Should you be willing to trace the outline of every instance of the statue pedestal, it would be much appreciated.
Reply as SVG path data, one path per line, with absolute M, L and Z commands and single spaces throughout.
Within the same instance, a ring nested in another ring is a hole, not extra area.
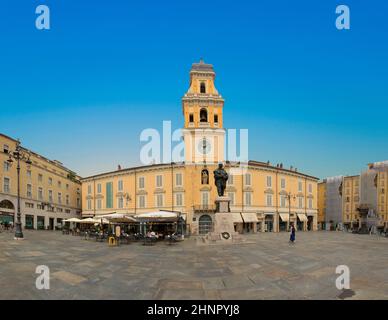
M 216 205 L 216 211 L 214 219 L 214 230 L 208 233 L 204 238 L 204 242 L 210 243 L 226 243 L 241 242 L 242 238 L 239 233 L 235 232 L 233 216 L 230 212 L 230 198 L 225 196 L 217 197 L 215 201 Z
M 230 212 L 230 198 L 226 196 L 220 196 L 215 199 L 216 208 L 216 213 L 226 213 Z

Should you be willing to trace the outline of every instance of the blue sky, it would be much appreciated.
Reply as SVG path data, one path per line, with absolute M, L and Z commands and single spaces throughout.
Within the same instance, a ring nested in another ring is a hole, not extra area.
M 224 118 L 225 128 L 249 128 L 249 159 L 296 166 L 301 171 L 320 177 L 342 174 L 357 174 L 370 162 L 388 159 L 388 4 L 385 0 L 357 1 L 306 0 L 252 1 L 158 1 L 4 0 L 1 7 L 0 26 L 0 132 L 22 140 L 25 146 L 50 158 L 59 160 L 83 176 L 115 169 L 118 163 L 125 167 L 139 164 L 140 132 L 146 128 L 161 129 L 163 120 L 171 120 L 174 129 L 183 126 L 181 98 L 188 88 L 190 66 L 202 57 L 214 66 L 217 73 L 216 86 L 225 99 Z M 40 4 L 47 4 L 51 11 L 51 30 L 40 31 L 35 28 L 35 8 Z M 347 4 L 351 11 L 351 29 L 339 31 L 335 27 L 335 9 L 338 4 Z

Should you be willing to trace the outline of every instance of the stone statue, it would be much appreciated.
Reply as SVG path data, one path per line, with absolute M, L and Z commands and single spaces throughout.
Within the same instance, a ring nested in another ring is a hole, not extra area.
M 201 178 L 201 183 L 204 184 L 209 184 L 209 179 L 208 170 L 204 169 L 203 171 L 202 169 Z
M 218 166 L 218 169 L 214 170 L 214 174 L 215 184 L 217 188 L 218 196 L 224 196 L 224 192 L 226 187 L 226 183 L 228 179 L 228 175 L 226 171 L 224 170 L 223 165 L 221 162 Z

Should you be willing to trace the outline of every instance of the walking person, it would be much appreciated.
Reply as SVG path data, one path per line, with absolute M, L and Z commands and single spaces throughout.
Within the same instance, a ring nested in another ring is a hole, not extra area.
M 290 232 L 290 244 L 293 244 L 295 241 L 295 232 L 296 232 L 295 228 L 294 223 L 291 223 Z

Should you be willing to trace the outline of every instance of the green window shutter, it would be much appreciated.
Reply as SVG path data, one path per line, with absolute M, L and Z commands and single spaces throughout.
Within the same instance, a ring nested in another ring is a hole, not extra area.
M 112 182 L 108 182 L 107 184 L 106 182 L 106 208 L 113 208 L 113 184 Z

